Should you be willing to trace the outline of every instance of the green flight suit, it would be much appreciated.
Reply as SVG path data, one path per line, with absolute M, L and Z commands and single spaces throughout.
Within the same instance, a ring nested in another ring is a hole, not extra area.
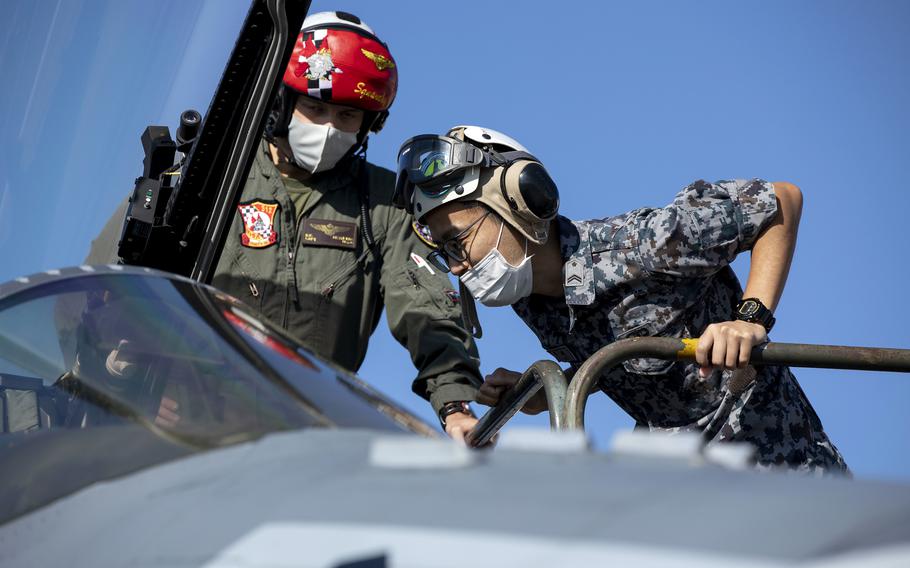
M 421 265 L 431 250 L 415 233 L 408 214 L 391 206 L 394 173 L 368 164 L 370 213 L 375 244 L 373 253 L 367 252 L 360 224 L 360 201 L 354 168 L 339 168 L 317 175 L 295 189 L 305 194 L 296 201 L 306 204 L 303 211 L 296 211 L 282 177 L 268 155 L 268 145 L 263 140 L 253 165 L 212 282 L 214 286 L 239 298 L 288 331 L 312 351 L 350 371 L 357 371 L 365 358 L 368 341 L 385 307 L 391 334 L 408 349 L 418 373 L 411 386 L 414 392 L 430 401 L 436 413 L 448 401 L 472 400 L 481 381 L 476 346 L 462 324 L 460 306 L 446 274 Z M 107 263 L 116 259 L 116 247 L 126 206 L 124 201 L 93 244 L 88 263 Z

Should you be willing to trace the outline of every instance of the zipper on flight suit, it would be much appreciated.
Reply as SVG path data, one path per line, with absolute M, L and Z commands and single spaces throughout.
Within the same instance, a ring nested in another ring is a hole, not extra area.
M 300 300 L 296 272 L 296 268 L 294 260 L 295 253 L 299 244 L 298 237 L 301 215 L 297 219 L 297 223 L 293 225 L 294 231 L 293 237 L 291 241 L 288 245 L 289 249 L 287 253 L 287 267 L 291 275 L 291 281 L 290 285 L 292 294 L 292 300 L 294 305 L 298 310 L 300 307 Z M 294 217 L 287 209 L 286 221 L 289 225 L 294 221 Z M 288 320 L 288 310 L 286 308 L 283 319 Z
M 289 250 L 287 254 L 288 262 L 288 268 L 291 274 L 291 287 L 294 305 L 298 308 L 300 307 L 300 303 L 298 285 L 296 274 L 296 270 L 294 262 L 294 250 Z
M 331 282 L 321 290 L 321 294 L 325 299 L 329 299 L 333 296 L 335 288 L 351 275 L 370 252 L 373 249 L 365 244 L 364 249 L 353 265 L 349 267 L 345 270 L 341 269 L 328 278 Z M 294 240 L 295 246 L 293 250 L 295 251 L 300 247 L 300 243 L 302 239 L 302 231 L 300 231 L 304 214 L 302 210 L 297 217 L 297 222 L 295 228 Z M 296 265 L 292 261 L 293 255 L 293 251 L 289 251 L 288 257 L 292 273 L 292 280 L 294 285 L 295 303 L 299 302 L 297 289 L 296 270 Z M 307 211 L 312 211 L 313 206 L 310 206 Z
M 344 267 L 335 272 L 332 276 L 327 279 L 331 281 L 328 285 L 323 288 L 321 292 L 322 296 L 326 299 L 330 299 L 334 292 L 335 288 L 353 274 L 370 251 L 371 249 L 365 247 L 360 255 L 352 265 L 346 268 Z
M 300 242 L 302 238 L 301 228 L 303 215 L 301 214 L 297 220 L 293 242 L 294 248 L 288 251 L 288 266 L 291 272 L 293 294 L 295 305 L 299 307 L 299 294 L 296 273 L 296 264 L 293 260 L 295 251 L 300 247 Z M 369 251 L 367 247 L 354 264 L 341 274 L 341 269 L 332 276 L 336 278 L 321 291 L 322 296 L 327 299 L 331 298 L 334 292 L 335 287 L 351 274 L 357 267 Z
M 254 298 L 258 298 L 260 293 L 258 288 L 255 283 L 254 279 L 241 269 L 240 272 L 241 277 L 247 281 L 249 291 Z

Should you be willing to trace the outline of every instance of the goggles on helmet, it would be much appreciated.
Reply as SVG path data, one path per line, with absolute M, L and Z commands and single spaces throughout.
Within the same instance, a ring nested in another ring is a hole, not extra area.
M 414 187 L 419 185 L 422 191 L 429 196 L 434 197 L 444 194 L 459 180 L 464 169 L 482 164 L 484 160 L 484 154 L 482 150 L 473 145 L 451 137 L 432 134 L 414 136 L 403 143 L 399 151 L 395 196 L 395 205 L 412 212 L 412 202 Z
M 470 168 L 503 165 L 517 159 L 535 159 L 529 153 L 521 151 L 511 151 L 500 153 L 485 150 L 471 143 L 448 136 L 426 134 L 413 137 L 404 142 L 399 151 L 396 185 L 393 201 L 395 206 L 414 214 L 413 206 L 415 186 L 427 197 L 434 198 L 443 196 L 454 188 L 458 188 L 465 173 Z
M 409 180 L 415 184 L 423 184 L 447 174 L 455 170 L 481 164 L 484 157 L 483 153 L 480 149 L 473 145 L 451 137 L 430 134 L 412 137 L 403 144 L 399 152 L 398 171 L 407 173 Z

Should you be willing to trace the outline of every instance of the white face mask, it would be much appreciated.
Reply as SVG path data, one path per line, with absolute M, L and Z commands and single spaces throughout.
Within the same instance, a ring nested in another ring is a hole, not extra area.
M 334 167 L 338 162 L 354 145 L 357 141 L 357 134 L 342 131 L 330 126 L 302 122 L 296 118 L 292 116 L 288 129 L 288 141 L 296 163 L 299 167 L 311 173 L 326 171 Z
M 529 295 L 532 289 L 532 266 L 530 262 L 531 256 L 527 256 L 527 238 L 525 245 L 525 257 L 517 267 L 508 263 L 498 249 L 504 225 L 501 226 L 496 246 L 479 262 L 460 276 L 462 282 L 476 300 L 489 307 L 496 307 L 510 305 Z

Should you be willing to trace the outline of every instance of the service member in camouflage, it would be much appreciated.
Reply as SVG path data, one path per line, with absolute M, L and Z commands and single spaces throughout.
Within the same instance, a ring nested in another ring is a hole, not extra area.
M 481 381 L 476 346 L 462 325 L 459 300 L 446 275 L 425 262 L 433 247 L 428 235 L 404 212 L 391 206 L 395 174 L 367 163 L 360 152 L 370 131 L 379 131 L 397 90 L 397 67 L 387 47 L 358 17 L 342 12 L 324 12 L 309 16 L 304 22 L 284 76 L 283 85 L 247 181 L 225 248 L 216 269 L 213 285 L 245 301 L 317 353 L 353 372 L 364 362 L 368 343 L 385 307 L 391 334 L 409 350 L 418 374 L 412 385 L 414 392 L 429 400 L 450 435 L 459 438 L 477 422 L 466 403 L 473 401 Z M 123 212 L 119 211 L 105 233 L 118 234 Z M 95 245 L 117 240 L 101 236 Z
M 636 421 L 637 426 L 659 431 L 705 430 L 720 407 L 724 386 L 735 369 L 746 368 L 751 347 L 766 341 L 795 247 L 802 200 L 800 190 L 792 184 L 754 180 L 692 183 L 665 208 L 644 208 L 600 220 L 575 222 L 558 215 L 558 191 L 540 163 L 515 141 L 491 130 L 474 127 L 455 127 L 442 142 L 428 143 L 429 137 L 414 137 L 402 147 L 396 203 L 413 211 L 420 222 L 426 222 L 441 251 L 431 260 L 448 266 L 479 301 L 488 305 L 511 305 L 555 358 L 570 364 L 572 372 L 601 347 L 619 339 L 640 336 L 700 337 L 696 365 L 648 359 L 631 360 L 600 377 L 599 387 Z M 710 425 L 711 441 L 748 441 L 756 447 L 758 467 L 783 467 L 812 472 L 848 472 L 843 458 L 827 436 L 811 404 L 788 368 L 768 366 L 756 369 L 756 379 L 742 394 L 731 411 Z M 501 393 L 521 375 L 500 368 L 487 377 L 476 400 L 495 405 Z M 751 250 L 750 272 L 745 294 L 729 265 L 739 253 Z M 525 406 L 524 411 L 534 413 L 547 409 L 542 392 Z M 427 158 L 435 153 L 433 169 L 442 175 L 427 175 Z

